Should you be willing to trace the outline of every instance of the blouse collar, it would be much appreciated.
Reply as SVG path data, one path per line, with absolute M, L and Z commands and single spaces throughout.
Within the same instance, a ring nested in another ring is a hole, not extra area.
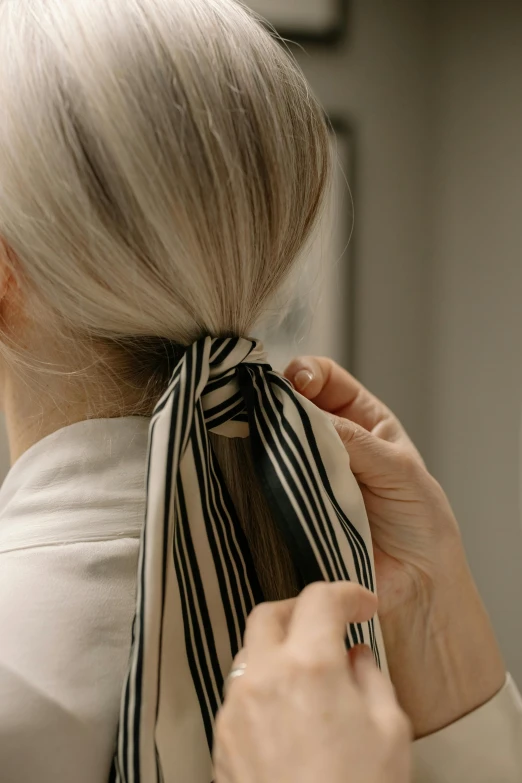
M 144 520 L 145 477 L 149 419 L 142 417 L 88 420 L 71 425 L 48 436 L 35 444 L 19 458 L 8 474 L 0 490 L 0 553 L 30 547 L 130 537 L 139 537 Z

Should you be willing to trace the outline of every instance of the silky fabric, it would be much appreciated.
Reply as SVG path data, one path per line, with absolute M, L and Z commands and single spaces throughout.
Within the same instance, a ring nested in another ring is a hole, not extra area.
M 170 385 L 157 406 L 150 425 L 145 524 L 141 540 L 136 607 L 129 670 L 123 693 L 113 779 L 128 783 L 212 783 L 212 742 L 214 721 L 222 700 L 224 680 L 240 647 L 248 614 L 263 598 L 247 542 L 210 443 L 210 431 L 225 437 L 249 437 L 257 474 L 275 520 L 288 547 L 301 587 L 318 580 L 351 580 L 375 590 L 371 537 L 361 494 L 349 467 L 349 458 L 330 420 L 271 368 L 259 343 L 245 338 L 204 338 L 188 348 L 175 370 Z M 364 643 L 372 648 L 377 664 L 385 668 L 385 655 L 377 619 L 347 628 L 347 646 Z

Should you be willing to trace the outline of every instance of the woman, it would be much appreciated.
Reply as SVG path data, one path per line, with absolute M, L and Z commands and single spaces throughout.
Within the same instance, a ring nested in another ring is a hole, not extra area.
M 227 0 L 6 0 L 0 4 L 0 211 L 1 393 L 13 464 L 0 496 L 0 766 L 2 783 L 99 783 L 107 781 L 210 783 L 213 733 L 226 675 L 240 646 L 248 613 L 264 599 L 289 598 L 311 582 L 354 580 L 373 592 L 375 577 L 370 533 L 363 501 L 341 441 L 326 416 L 272 369 L 252 331 L 294 264 L 319 214 L 331 169 L 328 128 L 303 76 L 281 45 L 240 4 Z M 352 617 L 340 648 L 367 645 L 385 672 L 386 662 L 378 618 Z

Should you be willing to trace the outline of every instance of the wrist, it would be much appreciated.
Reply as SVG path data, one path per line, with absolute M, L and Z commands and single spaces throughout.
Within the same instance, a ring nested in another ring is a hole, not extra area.
M 506 674 L 503 659 L 489 617 L 466 564 L 460 578 L 450 584 L 441 585 L 410 607 L 403 607 L 390 616 L 381 619 L 391 677 L 400 703 L 411 721 L 415 739 L 435 732 L 456 721 L 489 701 L 503 686 Z

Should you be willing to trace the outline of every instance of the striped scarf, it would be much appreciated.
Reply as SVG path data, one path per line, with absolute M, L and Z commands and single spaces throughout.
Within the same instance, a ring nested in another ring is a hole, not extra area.
M 136 613 L 133 627 L 130 663 L 123 693 L 113 779 L 125 783 L 210 783 L 212 779 L 212 740 L 215 717 L 222 701 L 224 680 L 241 645 L 247 617 L 263 597 L 249 548 L 209 439 L 209 431 L 227 437 L 249 437 L 258 478 L 291 555 L 301 586 L 320 580 L 352 580 L 374 590 L 371 538 L 361 494 L 350 470 L 348 456 L 330 421 L 311 403 L 296 393 L 286 380 L 270 367 L 259 343 L 245 338 L 204 338 L 187 349 L 152 417 L 149 441 L 146 518 L 140 548 Z M 348 627 L 347 644 L 368 643 L 381 667 L 385 665 L 378 621 Z

